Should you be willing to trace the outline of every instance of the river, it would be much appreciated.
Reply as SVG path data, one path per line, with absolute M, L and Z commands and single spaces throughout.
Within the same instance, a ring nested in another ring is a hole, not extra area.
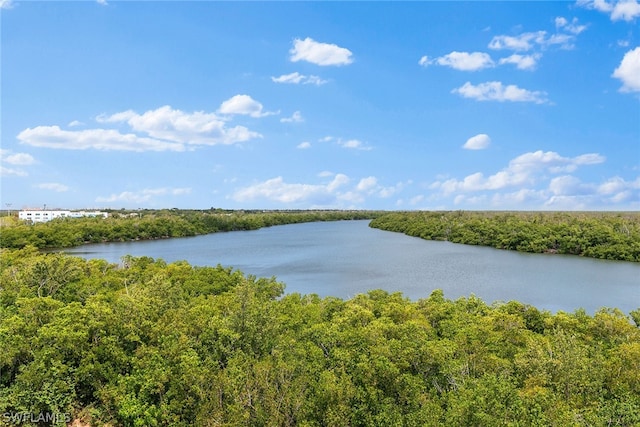
M 384 289 L 390 292 L 398 292 L 413 300 L 428 297 L 434 289 L 443 289 L 446 298 L 454 299 L 476 295 L 488 303 L 515 300 L 554 312 L 562 310 L 569 312 L 582 308 L 592 314 L 600 307 L 620 308 L 625 313 L 640 307 L 640 263 L 597 260 L 573 256 L 545 254 L 527 254 L 490 248 L 424 240 L 368 227 L 369 221 L 339 221 L 296 224 L 270 227 L 257 230 L 219 233 L 187 238 L 87 245 L 66 250 L 64 252 L 88 258 L 100 258 L 117 263 L 123 255 L 146 256 L 163 259 L 168 262 L 186 259 L 191 265 L 207 266 L 224 265 L 260 277 L 275 277 L 286 284 L 285 292 L 349 298 L 372 289 Z

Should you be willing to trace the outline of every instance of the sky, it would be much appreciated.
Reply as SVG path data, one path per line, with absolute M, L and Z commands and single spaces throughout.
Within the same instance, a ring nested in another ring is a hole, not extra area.
M 543 210 L 640 210 L 640 4 L 635 0 L 420 2 L 304 2 L 34 1 L 0 0 L 1 210 L 41 207 L 72 209 L 210 209 Z

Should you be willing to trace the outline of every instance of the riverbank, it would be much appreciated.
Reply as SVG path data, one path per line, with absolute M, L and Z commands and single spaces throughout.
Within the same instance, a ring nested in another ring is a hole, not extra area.
M 32 224 L 22 221 L 12 221 L 0 232 L 0 248 L 18 249 L 31 245 L 41 249 L 62 248 L 69 248 L 90 243 L 120 242 L 187 237 L 229 231 L 252 230 L 278 225 L 324 221 L 372 219 L 384 213 L 379 211 L 339 210 L 279 210 L 275 211 L 261 210 L 224 210 L 220 209 L 202 210 L 173 210 L 108 211 L 108 218 L 62 218 L 43 223 Z
M 485 212 L 463 211 L 439 211 L 433 212 L 414 211 L 410 212 L 394 212 L 379 216 L 370 223 L 371 227 L 400 233 L 429 240 L 438 240 L 532 253 L 552 253 L 576 255 L 600 259 L 640 262 L 640 212 Z

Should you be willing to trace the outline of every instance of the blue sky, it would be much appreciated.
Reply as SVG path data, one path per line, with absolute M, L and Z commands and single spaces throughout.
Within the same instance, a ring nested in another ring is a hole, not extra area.
M 71 208 L 210 208 L 307 209 L 311 208 L 517 210 L 640 210 L 640 5 L 637 1 L 519 2 L 135 2 L 119 1 L 31 2 L 1 0 L 1 208 L 48 207 Z

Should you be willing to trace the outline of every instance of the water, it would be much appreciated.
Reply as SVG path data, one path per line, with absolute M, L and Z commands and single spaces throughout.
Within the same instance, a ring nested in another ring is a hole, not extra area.
M 390 292 L 398 291 L 413 300 L 428 297 L 434 289 L 443 289 L 446 298 L 454 299 L 473 294 L 487 302 L 515 300 L 554 312 L 561 310 L 571 312 L 581 307 L 591 314 L 601 307 L 619 308 L 626 313 L 640 307 L 640 263 L 597 260 L 572 256 L 541 254 L 526 254 L 489 248 L 423 240 L 395 233 L 369 228 L 368 221 L 340 221 L 285 225 L 250 231 L 240 231 L 177 239 L 89 245 L 64 251 L 88 258 L 101 258 L 118 263 L 123 255 L 146 256 L 163 259 L 168 262 L 186 259 L 191 265 L 229 266 L 259 277 L 275 277 L 286 284 L 286 292 L 348 298 L 372 289 L 384 289 Z

